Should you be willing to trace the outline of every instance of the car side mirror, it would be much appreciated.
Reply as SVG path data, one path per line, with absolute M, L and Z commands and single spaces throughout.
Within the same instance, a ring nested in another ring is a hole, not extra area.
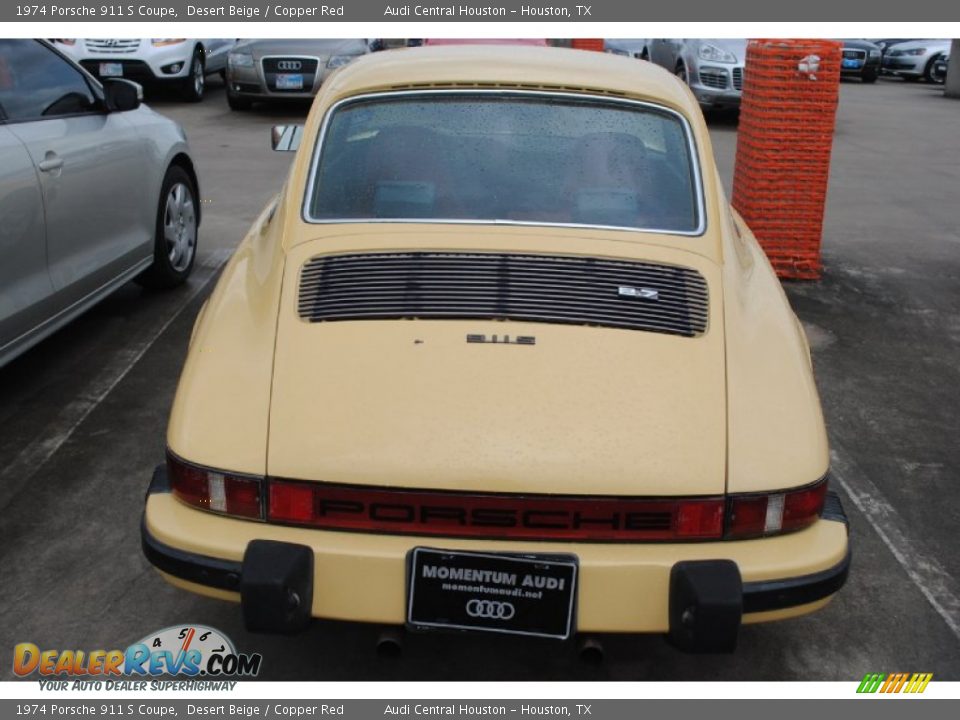
M 271 134 L 271 143 L 273 151 L 284 152 L 295 152 L 298 150 L 304 129 L 302 125 L 278 125 L 272 127 Z
M 123 112 L 137 109 L 143 101 L 143 90 L 141 85 L 129 80 L 116 78 L 102 80 L 105 102 L 109 112 Z

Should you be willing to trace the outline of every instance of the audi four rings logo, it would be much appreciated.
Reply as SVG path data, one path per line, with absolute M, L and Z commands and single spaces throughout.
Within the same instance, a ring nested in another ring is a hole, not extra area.
M 282 60 L 277 62 L 277 66 L 279 70 L 298 70 L 302 68 L 302 62 L 294 60 Z
M 515 608 L 510 602 L 493 601 L 477 599 L 472 599 L 466 603 L 466 611 L 469 616 L 475 618 L 483 618 L 505 620 L 509 620 L 513 618 L 515 614 Z

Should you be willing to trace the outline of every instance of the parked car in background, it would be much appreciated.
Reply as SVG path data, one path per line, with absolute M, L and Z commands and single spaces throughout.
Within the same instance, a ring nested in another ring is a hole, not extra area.
M 171 286 L 185 281 L 192 269 L 196 252 L 200 209 L 197 180 L 187 141 L 179 125 L 140 104 L 139 86 L 129 80 L 107 79 L 100 83 L 45 41 L 0 38 L 0 342 L 0 366 L 8 362 L 134 277 L 151 286 Z
M 660 67 L 603 53 L 538 47 L 451 46 L 372 54 L 339 71 L 316 97 L 283 191 L 269 202 L 228 263 L 196 325 L 171 413 L 166 461 L 155 470 L 145 501 L 140 537 L 146 558 L 176 587 L 238 603 L 249 631 L 294 633 L 316 617 L 404 626 L 413 630 L 469 631 L 561 640 L 579 633 L 663 633 L 685 651 L 732 651 L 742 624 L 796 617 L 822 608 L 846 581 L 850 559 L 847 523 L 839 498 L 828 490 L 829 451 L 806 338 L 762 249 L 724 196 L 702 113 L 692 95 Z
M 542 38 L 428 38 L 423 40 L 421 46 L 467 45 L 499 45 L 522 46 L 539 46 L 544 47 L 548 45 L 547 39 Z
M 934 62 L 932 77 L 933 81 L 940 84 L 945 83 L 948 71 L 950 56 L 948 55 L 943 55 Z
M 232 110 L 247 110 L 255 102 L 312 98 L 333 71 L 370 52 L 370 45 L 364 39 L 253 39 L 240 41 L 230 52 L 226 71 L 227 101 Z
M 407 46 L 407 40 L 403 38 L 368 38 L 367 41 L 369 48 L 371 52 L 377 52 L 390 49 L 402 48 Z
M 675 74 L 688 84 L 703 108 L 738 108 L 742 98 L 743 76 L 747 43 L 746 39 L 651 39 L 648 49 L 649 60 Z
M 608 53 L 647 60 L 649 56 L 648 46 L 650 41 L 649 39 L 628 39 L 616 38 L 614 39 L 606 39 L 604 50 Z
M 879 75 L 882 53 L 880 47 L 870 41 L 853 39 L 845 39 L 843 43 L 841 66 L 841 75 L 845 77 L 858 77 L 865 83 L 875 83 Z
M 203 99 L 207 74 L 223 73 L 226 67 L 227 56 L 236 41 L 232 39 L 208 39 L 129 38 L 125 39 L 53 39 L 55 46 L 77 61 L 95 77 L 100 79 L 122 77 L 146 85 L 157 83 L 178 86 L 185 101 L 196 102 Z
M 883 72 L 898 76 L 907 81 L 917 81 L 923 78 L 929 82 L 936 82 L 934 75 L 934 65 L 938 59 L 949 53 L 951 44 L 950 40 L 936 39 L 927 39 L 899 43 L 890 48 L 885 54 L 882 61 L 882 68 Z
M 885 55 L 890 48 L 897 44 L 905 42 L 909 42 L 913 39 L 907 39 L 888 38 L 882 39 L 869 40 L 876 44 L 881 50 L 882 55 Z

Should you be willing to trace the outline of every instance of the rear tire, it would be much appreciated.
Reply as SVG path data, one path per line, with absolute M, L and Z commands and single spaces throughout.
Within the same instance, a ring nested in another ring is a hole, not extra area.
M 184 100 L 188 102 L 199 102 L 203 99 L 205 88 L 205 68 L 203 54 L 199 47 L 195 50 L 191 60 L 188 76 L 184 78 L 181 93 Z
M 190 275 L 196 258 L 198 222 L 198 201 L 194 184 L 189 174 L 181 166 L 173 165 L 168 169 L 162 184 L 158 205 L 155 234 L 153 264 L 136 280 L 143 286 L 153 288 L 169 288 L 183 283 Z

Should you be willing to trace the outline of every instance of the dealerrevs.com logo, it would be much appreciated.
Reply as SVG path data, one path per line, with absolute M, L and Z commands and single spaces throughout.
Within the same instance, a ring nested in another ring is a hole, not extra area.
M 933 677 L 933 673 L 867 673 L 864 677 L 857 689 L 857 693 L 863 693 L 870 694 L 874 693 L 889 694 L 903 693 L 908 694 L 922 694 Z
M 238 653 L 229 637 L 216 629 L 200 625 L 171 626 L 147 636 L 123 650 L 117 649 L 72 650 L 42 649 L 32 642 L 18 643 L 14 649 L 13 671 L 18 677 L 26 677 L 37 674 L 43 678 L 89 679 L 110 681 L 119 678 L 173 676 L 191 678 L 222 678 L 234 676 L 253 677 L 259 673 L 262 660 L 261 654 Z

